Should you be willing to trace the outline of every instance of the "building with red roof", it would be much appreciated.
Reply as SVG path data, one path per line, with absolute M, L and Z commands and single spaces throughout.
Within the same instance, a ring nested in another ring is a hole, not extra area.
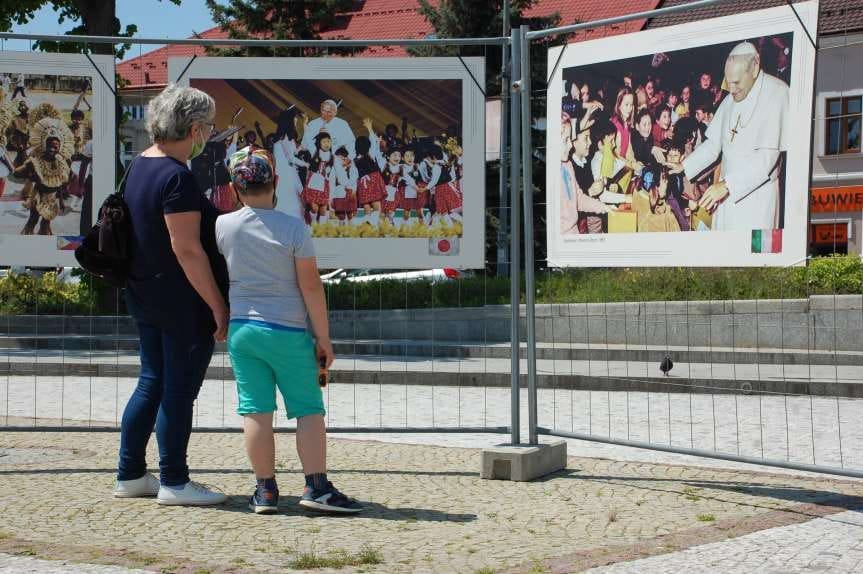
M 393 38 L 420 39 L 430 37 L 434 31 L 430 23 L 418 12 L 419 4 L 418 0 L 359 0 L 354 11 L 342 13 L 332 28 L 319 32 L 323 39 L 380 39 Z M 207 52 L 201 46 L 181 45 L 169 45 L 137 57 L 133 57 L 117 65 L 117 73 L 128 83 L 121 91 L 127 92 L 162 89 L 168 82 L 167 59 L 173 57 L 205 56 Z M 622 0 L 614 3 L 594 2 L 583 0 L 542 0 L 524 14 L 530 18 L 544 17 L 557 13 L 560 17 L 560 25 L 564 25 L 654 9 L 661 0 Z M 583 39 L 638 31 L 645 25 L 642 19 L 615 26 L 586 31 L 579 34 Z M 365 57 L 395 57 L 408 55 L 402 46 L 372 46 L 360 53 Z M 198 34 L 199 38 L 214 39 L 229 38 L 229 33 L 217 27 Z

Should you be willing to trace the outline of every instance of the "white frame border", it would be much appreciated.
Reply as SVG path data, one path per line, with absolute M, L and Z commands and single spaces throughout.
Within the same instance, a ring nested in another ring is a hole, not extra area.
M 548 134 L 560 134 L 560 113 L 563 88 L 562 73 L 565 68 L 743 40 L 748 38 L 793 32 L 789 122 L 795 122 L 795 137 L 787 155 L 785 214 L 782 252 L 777 254 L 751 254 L 751 235 L 748 231 L 718 232 L 611 234 L 576 236 L 565 241 L 559 232 L 560 176 L 556 161 L 547 165 L 546 176 L 548 232 L 547 237 L 549 266 L 567 267 L 621 267 L 640 266 L 663 267 L 750 266 L 782 266 L 806 264 L 810 172 L 815 51 L 794 14 L 787 6 L 772 8 L 577 43 L 565 52 L 548 88 Z M 817 31 L 818 2 L 795 3 L 795 8 L 812 35 Z M 559 157 L 560 136 L 547 137 L 548 158 Z M 549 67 L 553 67 L 563 46 L 548 50 Z
M 96 223 L 98 211 L 105 198 L 115 191 L 115 97 L 111 90 L 115 88 L 115 61 L 112 55 L 89 55 L 109 84 L 110 88 L 83 54 L 1 51 L 0 56 L 0 69 L 4 73 L 89 77 L 92 88 L 91 103 L 95 112 L 91 117 L 93 134 L 93 161 L 91 169 L 93 175 L 92 224 Z M 0 265 L 38 267 L 78 267 L 73 251 L 60 251 L 57 246 L 57 238 L 61 235 L 43 236 L 36 235 L 28 236 L 0 234 Z
M 449 268 L 472 269 L 485 267 L 485 99 L 471 77 L 471 73 L 481 83 L 485 78 L 485 59 L 480 57 L 463 58 L 464 65 L 455 57 L 437 58 L 244 58 L 198 57 L 188 68 L 179 83 L 187 86 L 190 79 L 307 80 L 311 78 L 341 80 L 368 80 L 457 79 L 462 81 L 462 136 L 464 155 L 463 189 L 477 190 L 463 195 L 465 220 L 458 255 L 436 256 L 429 254 L 429 238 L 367 238 L 354 240 L 349 238 L 318 238 L 314 240 L 319 268 L 391 268 L 396 269 Z M 169 81 L 174 82 L 192 58 L 183 57 L 168 59 Z

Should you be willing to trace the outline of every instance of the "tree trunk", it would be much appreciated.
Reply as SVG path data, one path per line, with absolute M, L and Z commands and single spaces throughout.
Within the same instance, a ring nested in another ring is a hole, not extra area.
M 120 23 L 116 15 L 116 0 L 74 0 L 83 21 L 87 35 L 100 36 L 117 36 L 120 32 Z M 115 160 L 116 178 L 122 171 L 123 167 L 120 161 L 120 137 L 119 130 L 121 114 L 120 97 L 115 97 Z M 114 289 L 106 288 L 97 290 L 98 298 L 97 307 L 104 310 L 115 308 L 121 295 Z M 95 54 L 115 55 L 113 44 L 93 44 L 88 47 Z M 95 78 L 93 82 L 102 82 L 102 78 Z
M 120 31 L 120 23 L 116 15 L 116 0 L 75 0 L 76 7 L 81 15 L 87 34 L 97 36 L 116 36 Z M 91 48 L 93 53 L 100 54 L 114 54 L 113 46 L 109 44 L 94 44 Z

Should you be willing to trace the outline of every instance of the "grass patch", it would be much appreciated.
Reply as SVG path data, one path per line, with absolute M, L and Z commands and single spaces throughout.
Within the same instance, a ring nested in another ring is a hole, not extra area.
M 494 574 L 494 570 L 489 567 L 485 567 L 480 569 L 476 570 L 474 574 Z
M 337 550 L 327 554 L 319 553 L 313 548 L 304 552 L 298 552 L 293 560 L 288 563 L 289 567 L 296 570 L 326 568 L 332 568 L 337 569 L 349 566 L 374 565 L 383 563 L 383 557 L 379 550 L 368 546 L 364 546 L 357 552 L 353 553 L 343 550 Z
M 492 519 L 497 517 L 497 513 L 495 512 L 489 512 L 485 515 L 489 518 L 493 518 Z
M 704 522 L 712 522 L 716 520 L 715 516 L 712 514 L 701 514 L 697 515 L 697 520 Z
M 688 495 L 684 498 L 687 500 L 695 502 L 700 500 L 700 497 L 692 495 Z

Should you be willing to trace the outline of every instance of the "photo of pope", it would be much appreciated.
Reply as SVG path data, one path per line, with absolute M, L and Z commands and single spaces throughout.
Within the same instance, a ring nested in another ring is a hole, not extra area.
M 789 119 L 792 34 L 782 34 L 563 68 L 564 93 L 561 104 L 561 173 L 558 191 L 561 235 L 656 232 L 780 230 L 784 227 L 786 158 L 790 136 Z

